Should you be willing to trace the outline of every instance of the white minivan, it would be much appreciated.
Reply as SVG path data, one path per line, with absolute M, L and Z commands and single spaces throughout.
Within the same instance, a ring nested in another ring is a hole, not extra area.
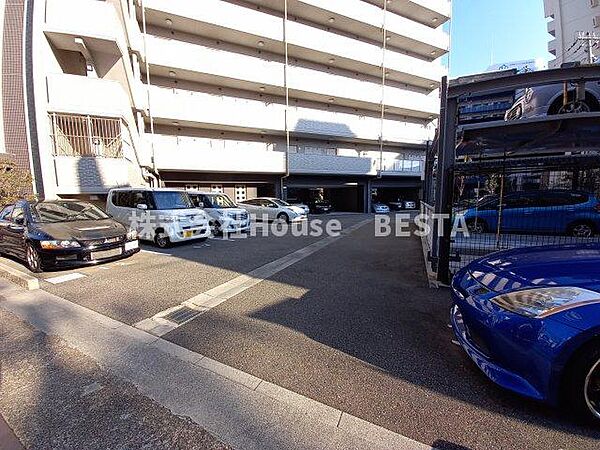
M 208 215 L 195 207 L 188 195 L 184 190 L 173 188 L 117 188 L 109 191 L 107 199 L 106 212 L 120 222 L 138 231 L 139 239 L 152 241 L 159 247 L 163 248 L 168 247 L 171 243 L 192 240 L 206 240 L 211 234 Z
M 202 192 L 191 190 L 187 190 L 188 194 L 196 207 L 201 208 L 210 216 L 210 224 L 214 234 L 223 234 L 245 232 L 249 231 L 250 227 L 250 219 L 247 210 L 239 207 L 233 202 L 229 196 L 223 193 L 207 192 Z

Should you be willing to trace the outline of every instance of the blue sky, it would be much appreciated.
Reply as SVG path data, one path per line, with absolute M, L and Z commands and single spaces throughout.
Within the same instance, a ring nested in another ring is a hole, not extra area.
M 475 73 L 484 72 L 490 64 L 530 59 L 542 58 L 547 61 L 551 56 L 547 51 L 547 44 L 550 36 L 547 32 L 547 27 L 543 9 L 543 0 L 453 0 L 453 19 L 450 27 L 452 36 L 450 63 L 450 77 L 455 77 Z

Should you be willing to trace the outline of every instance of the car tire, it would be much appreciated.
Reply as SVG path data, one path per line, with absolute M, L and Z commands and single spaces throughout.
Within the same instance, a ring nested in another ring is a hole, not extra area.
M 287 223 L 289 223 L 290 219 L 288 215 L 285 213 L 279 213 L 277 216 L 277 220 L 280 221 Z
M 469 232 L 475 234 L 480 234 L 485 233 L 488 229 L 487 223 L 483 220 L 478 218 L 479 219 L 471 219 L 466 222 Z
M 567 374 L 564 379 L 563 384 L 563 398 L 570 410 L 579 417 L 587 422 L 600 424 L 600 340 L 596 339 L 579 350 L 567 368 Z
M 589 238 L 593 237 L 596 233 L 596 229 L 594 225 L 588 222 L 578 222 L 571 224 L 568 228 L 568 235 L 572 237 Z
M 171 244 L 171 242 L 169 236 L 163 231 L 159 231 L 161 232 L 157 232 L 154 239 L 154 242 L 158 248 L 168 248 Z
M 26 260 L 27 266 L 30 271 L 34 273 L 41 273 L 43 270 L 42 261 L 38 251 L 35 249 L 31 243 L 26 243 Z

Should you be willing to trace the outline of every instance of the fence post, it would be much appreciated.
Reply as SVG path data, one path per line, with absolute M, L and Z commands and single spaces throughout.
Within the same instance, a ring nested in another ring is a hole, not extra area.
M 450 281 L 450 275 L 449 271 L 451 242 L 453 189 L 454 182 L 453 177 L 453 168 L 456 156 L 456 142 L 457 98 L 448 95 L 448 80 L 445 76 L 442 80 L 441 92 L 440 131 L 438 162 L 438 168 L 436 180 L 435 211 L 438 217 L 450 218 L 449 220 L 443 219 L 442 236 L 438 232 L 438 223 L 434 227 L 434 255 L 436 262 L 437 280 L 448 285 Z

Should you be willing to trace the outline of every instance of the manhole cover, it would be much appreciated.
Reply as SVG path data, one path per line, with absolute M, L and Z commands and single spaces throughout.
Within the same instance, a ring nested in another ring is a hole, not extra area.
M 198 311 L 184 306 L 177 309 L 164 316 L 163 318 L 173 322 L 179 325 L 190 320 L 201 313 Z

